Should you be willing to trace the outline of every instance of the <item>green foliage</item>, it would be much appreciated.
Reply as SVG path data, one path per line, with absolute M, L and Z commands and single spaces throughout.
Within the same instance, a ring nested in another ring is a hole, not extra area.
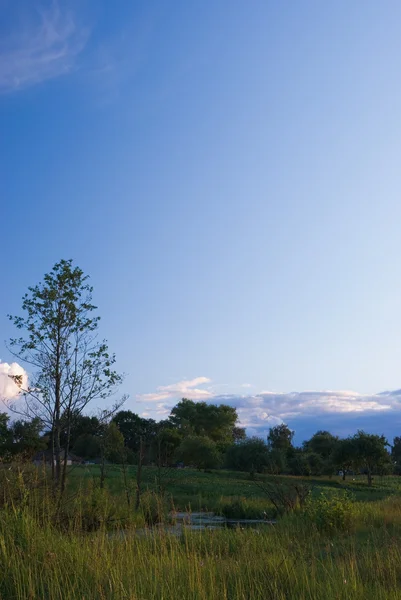
M 308 460 L 307 453 L 299 449 L 295 449 L 288 460 L 288 465 L 289 471 L 292 475 L 299 476 L 311 476 L 311 466 Z
M 9 416 L 5 413 L 0 413 L 0 457 L 4 456 L 8 452 L 10 447 L 11 437 L 10 432 L 8 428 Z
M 105 458 L 112 463 L 121 464 L 124 460 L 124 439 L 122 434 L 119 430 L 116 424 L 113 421 L 105 427 L 104 436 Z
M 27 459 L 31 458 L 35 453 L 46 448 L 48 442 L 48 438 L 42 435 L 42 424 L 40 418 L 35 418 L 31 420 L 17 420 L 9 425 L 9 416 L 4 413 L 0 413 L 0 458 L 9 459 L 16 455 L 20 455 Z
M 156 464 L 167 466 L 173 464 L 176 452 L 182 441 L 182 434 L 168 423 L 160 427 L 153 443 L 152 451 L 152 458 Z
M 69 422 L 70 433 L 70 443 L 71 447 L 74 447 L 77 441 L 81 436 L 86 435 L 95 436 L 99 435 L 100 422 L 96 416 L 89 416 L 73 410 L 69 418 L 62 419 Z M 61 432 L 60 441 L 62 446 L 66 445 L 68 431 L 65 429 Z M 81 455 L 85 457 L 85 454 Z
M 22 306 L 25 316 L 9 317 L 17 328 L 26 332 L 26 337 L 11 340 L 11 345 L 21 359 L 37 366 L 39 370 L 36 378 L 27 395 L 33 400 L 36 396 L 36 389 L 41 390 L 39 398 L 50 403 L 57 390 L 60 395 L 60 419 L 63 409 L 68 409 L 71 413 L 95 397 L 103 399 L 109 396 L 113 387 L 121 381 L 121 377 L 112 368 L 116 358 L 108 353 L 106 342 L 96 342 L 94 338 L 100 317 L 91 315 L 96 308 L 92 303 L 93 288 L 87 283 L 88 278 L 79 267 L 72 267 L 72 260 L 62 260 L 53 267 L 52 271 L 44 276 L 44 282 L 29 288 L 29 294 L 24 294 Z M 47 410 L 43 408 L 43 417 L 52 423 Z M 26 407 L 31 410 L 38 410 L 38 406 L 31 403 Z M 78 404 L 71 405 L 71 396 Z
M 356 451 L 355 447 L 354 440 L 350 438 L 338 440 L 333 450 L 331 457 L 331 462 L 334 467 L 338 470 L 343 472 L 343 479 L 345 480 L 347 471 L 350 470 L 353 465 L 356 461 Z
M 253 437 L 240 442 L 230 447 L 227 452 L 226 457 L 226 465 L 228 468 L 243 471 L 254 471 L 261 472 L 269 465 L 269 454 L 267 445 L 261 438 Z
M 261 480 L 255 481 L 255 484 L 268 499 L 274 507 L 277 515 L 281 515 L 290 513 L 297 511 L 303 507 L 311 492 L 311 488 L 306 482 L 289 480 L 278 477 L 273 477 L 266 481 Z
M 323 458 L 320 453 L 312 452 L 305 452 L 305 460 L 308 466 L 308 473 L 313 476 L 319 476 L 323 474 L 325 469 L 325 463 Z
M 99 437 L 89 433 L 82 433 L 76 440 L 73 446 L 73 452 L 78 456 L 82 458 L 89 459 L 93 459 L 99 457 L 101 452 L 101 441 Z
M 270 428 L 269 433 L 267 439 L 268 444 L 271 449 L 288 451 L 292 446 L 292 441 L 294 436 L 294 432 L 289 429 L 287 425 L 283 423 L 283 424 Z
M 287 469 L 287 456 L 288 452 L 283 449 L 272 449 L 268 451 L 267 460 L 267 465 L 264 470 L 269 473 L 277 475 L 285 473 Z
M 143 515 L 145 524 L 151 526 L 162 523 L 166 523 L 168 520 L 168 514 L 169 512 L 167 504 L 163 497 L 153 491 L 147 490 L 141 497 L 141 501 L 140 510 Z
M 216 511 L 217 513 L 224 516 L 229 519 L 272 519 L 276 516 L 276 512 L 266 498 L 249 498 L 242 496 L 235 496 L 231 497 L 222 497 Z
M 333 535 L 340 532 L 345 532 L 349 533 L 355 529 L 358 515 L 358 512 L 354 497 L 346 491 L 342 493 L 337 492 L 329 494 L 323 492 L 317 497 L 310 497 L 307 503 L 305 512 L 309 520 L 321 531 Z
M 66 528 L 81 531 L 95 531 L 102 527 L 108 528 L 112 525 L 116 517 L 117 511 L 116 504 L 112 500 L 106 489 L 100 489 L 96 482 L 89 482 L 84 491 L 73 498 L 72 504 L 66 505 L 61 518 L 61 524 Z
M 386 448 L 389 444 L 384 436 L 369 434 L 363 431 L 358 431 L 358 433 L 353 436 L 352 440 L 355 456 L 355 463 L 366 472 L 368 480 L 368 484 L 372 485 L 372 475 L 375 469 L 378 470 L 385 469 L 386 465 L 390 462 L 390 455 Z
M 23 335 L 10 341 L 11 347 L 20 360 L 25 361 L 37 369 L 31 374 L 29 390 L 22 390 L 25 402 L 18 401 L 18 408 L 25 416 L 39 418 L 50 430 L 55 451 L 56 467 L 55 472 L 56 482 L 64 490 L 66 470 L 61 477 L 61 445 L 63 434 L 65 438 L 64 448 L 68 452 L 70 439 L 65 433 L 71 429 L 74 420 L 92 400 L 104 400 L 110 396 L 123 378 L 114 370 L 115 356 L 109 353 L 107 342 L 97 340 L 97 331 L 100 317 L 95 315 L 96 306 L 92 303 L 92 288 L 88 283 L 88 278 L 79 267 L 74 267 L 71 260 L 60 260 L 38 285 L 28 288 L 29 292 L 24 295 L 22 303 L 23 316 L 8 316 Z
M 41 435 L 42 429 L 43 427 L 40 419 L 36 417 L 29 421 L 18 420 L 13 423 L 10 429 L 11 439 L 12 445 L 10 449 L 13 454 L 23 454 L 26 458 L 30 458 L 37 452 L 46 449 L 48 441 L 48 438 Z
M 338 437 L 333 435 L 329 432 L 320 430 L 314 434 L 310 440 L 304 442 L 303 446 L 306 451 L 319 455 L 323 461 L 328 461 L 333 452 L 338 440 Z
M 401 437 L 397 436 L 393 438 L 393 443 L 391 451 L 391 456 L 394 463 L 400 466 L 401 466 Z
M 138 452 L 141 436 L 145 446 L 149 446 L 154 440 L 158 430 L 158 424 L 152 419 L 145 419 L 129 410 L 121 410 L 113 417 L 113 421 L 117 426 L 124 438 L 125 445 L 134 452 Z
M 232 443 L 236 432 L 236 423 L 238 419 L 236 409 L 230 406 L 222 404 L 218 405 L 209 404 L 205 402 L 197 402 L 184 398 L 171 410 L 170 421 L 173 426 L 178 428 L 185 435 L 191 435 L 208 437 L 215 442 L 221 444 L 228 444 Z
M 232 431 L 232 435 L 233 439 L 231 440 L 235 443 L 237 443 L 246 439 L 246 432 L 245 428 L 241 427 L 235 426 Z
M 221 456 L 216 445 L 210 438 L 203 436 L 188 436 L 181 443 L 177 450 L 177 458 L 182 461 L 187 465 L 192 465 L 200 469 L 213 469 L 218 467 L 221 463 Z

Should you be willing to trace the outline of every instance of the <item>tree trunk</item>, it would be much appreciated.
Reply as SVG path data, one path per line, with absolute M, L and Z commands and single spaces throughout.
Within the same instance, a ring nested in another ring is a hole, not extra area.
M 51 465 L 52 481 L 54 485 L 55 477 L 55 448 L 54 423 L 53 425 L 51 435 Z
M 345 481 L 346 479 L 346 472 L 347 471 L 343 470 L 342 480 Z
M 140 445 L 138 461 L 137 477 L 136 496 L 136 503 L 135 507 L 137 511 L 138 510 L 140 505 L 141 485 L 142 468 L 143 456 L 143 441 L 141 436 L 140 439 Z
M 59 422 L 56 422 L 56 427 L 54 444 L 55 472 L 55 487 L 59 487 L 61 480 L 61 457 L 60 434 L 60 426 Z
M 162 462 L 161 451 L 161 447 L 160 436 L 157 442 L 157 489 L 159 494 L 161 494 L 162 488 Z
M 61 336 L 60 331 L 60 326 L 58 326 L 58 337 L 56 353 L 55 387 L 55 404 L 53 428 L 55 435 L 55 482 L 55 487 L 59 488 L 61 481 L 61 448 L 60 444 L 61 426 L 61 384 L 60 361 L 60 355 L 61 351 L 60 348 L 61 344 L 60 339 Z
M 104 439 L 102 442 L 101 451 L 101 455 L 100 474 L 100 488 L 102 489 L 104 488 L 105 478 L 105 454 Z
M 370 487 L 372 484 L 372 474 L 370 469 L 367 470 L 368 486 Z
M 66 438 L 66 442 L 64 452 L 64 461 L 62 471 L 60 493 L 61 497 L 64 493 L 66 485 L 67 467 L 67 463 L 69 451 L 71 432 L 71 420 L 69 415 L 68 417 L 67 434 Z
M 126 454 L 125 449 L 124 447 L 123 454 L 123 475 L 126 498 L 128 507 L 130 507 L 131 502 L 131 498 L 130 493 L 128 480 L 127 469 Z

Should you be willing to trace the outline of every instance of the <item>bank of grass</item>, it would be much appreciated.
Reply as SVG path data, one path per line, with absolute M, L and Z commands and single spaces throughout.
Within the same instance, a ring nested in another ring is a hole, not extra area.
M 92 534 L 59 531 L 50 523 L 39 523 L 25 510 L 4 509 L 0 514 L 0 562 L 2 569 L 0 596 L 4 600 L 36 598 L 54 600 L 85 599 L 176 600 L 319 599 L 397 599 L 401 597 L 401 500 L 393 497 L 370 505 L 367 513 L 359 512 L 355 533 L 330 536 L 321 533 L 300 515 L 283 519 L 277 525 L 258 530 L 223 530 L 196 532 L 173 536 L 160 530 L 145 536 L 100 530 Z
M 97 468 L 78 468 L 71 471 L 66 504 L 56 509 L 44 476 L 30 467 L 22 475 L 15 468 L 5 472 L 2 482 L 3 501 L 0 510 L 0 599 L 88 600 L 97 599 L 162 600 L 355 599 L 401 599 L 401 500 L 398 478 L 377 479 L 370 491 L 363 479 L 343 483 L 340 479 L 315 479 L 311 506 L 279 519 L 276 525 L 263 525 L 258 531 L 250 529 L 186 531 L 176 536 L 159 527 L 146 527 L 159 520 L 167 521 L 170 508 L 215 509 L 230 516 L 254 518 L 271 507 L 261 488 L 254 484 L 245 473 L 220 472 L 214 473 L 183 472 L 168 488 L 163 498 L 155 494 L 155 470 L 145 468 L 142 505 L 139 511 L 127 506 L 121 470 L 115 467 L 109 470 L 106 490 L 99 490 Z M 282 482 L 295 481 L 283 477 Z M 134 468 L 129 475 L 134 479 Z

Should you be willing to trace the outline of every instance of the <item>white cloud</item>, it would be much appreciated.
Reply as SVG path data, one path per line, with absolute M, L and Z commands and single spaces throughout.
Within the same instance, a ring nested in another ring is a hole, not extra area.
M 15 363 L 11 364 L 0 362 L 0 399 L 4 401 L 16 399 L 21 393 L 20 387 L 16 384 L 12 377 L 18 375 L 22 376 L 22 389 L 27 389 L 28 381 L 28 377 L 26 371 L 19 364 Z
M 193 400 L 206 400 L 212 397 L 211 391 L 197 388 L 197 386 L 210 383 L 210 379 L 203 377 L 198 377 L 191 380 L 185 380 L 165 386 L 159 386 L 156 392 L 152 393 L 144 394 L 138 396 L 139 400 L 147 402 L 160 402 L 169 399 L 180 399 L 187 396 Z
M 147 402 L 158 402 L 157 409 L 166 410 L 165 400 L 176 401 L 183 397 L 187 397 L 193 400 L 206 400 L 211 402 L 226 403 L 235 406 L 245 414 L 249 410 L 255 415 L 260 415 L 265 421 L 266 415 L 284 420 L 303 415 L 315 416 L 324 413 L 344 414 L 391 410 L 392 408 L 401 406 L 401 391 L 395 392 L 389 392 L 373 395 L 364 395 L 351 391 L 311 391 L 284 393 L 265 391 L 252 395 L 218 394 L 212 393 L 211 389 L 202 389 L 198 387 L 212 382 L 206 377 L 198 377 L 191 380 L 185 380 L 165 386 L 159 386 L 155 392 L 138 396 L 139 400 Z
M 214 396 L 212 400 L 217 403 L 224 402 L 237 408 L 242 422 L 256 424 L 273 418 L 285 421 L 301 417 L 309 417 L 313 419 L 323 415 L 353 415 L 376 412 L 383 412 L 401 408 L 401 392 L 399 396 L 381 394 L 364 396 L 355 392 L 343 391 L 327 391 L 317 392 L 313 391 L 284 393 L 278 393 L 266 391 L 251 396 L 247 395 L 226 395 Z
M 46 7 L 40 7 L 35 10 L 33 4 L 27 3 L 23 16 L 7 36 L 3 35 L 0 44 L 0 91 L 5 92 L 21 89 L 70 72 L 74 65 L 76 58 L 85 46 L 88 36 L 88 31 L 78 25 L 72 13 L 62 4 L 58 0 L 54 0 Z
M 401 390 L 390 391 L 369 395 L 364 395 L 348 390 L 307 391 L 283 393 L 264 391 L 254 394 L 216 394 L 214 390 L 217 386 L 208 385 L 206 390 L 199 387 L 212 382 L 204 376 L 190 380 L 184 380 L 174 384 L 157 388 L 156 392 L 142 395 L 137 398 L 148 403 L 146 410 L 156 418 L 166 418 L 174 405 L 183 397 L 219 404 L 223 403 L 236 407 L 241 425 L 246 427 L 248 435 L 266 435 L 269 428 L 284 421 L 301 436 L 309 435 L 318 429 L 333 429 L 334 433 L 345 435 L 359 428 L 367 428 L 371 430 L 401 432 Z M 156 406 L 151 404 L 157 402 Z

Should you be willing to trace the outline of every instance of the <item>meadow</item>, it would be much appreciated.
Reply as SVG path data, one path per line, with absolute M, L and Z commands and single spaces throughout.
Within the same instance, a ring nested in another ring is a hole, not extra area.
M 375 485 L 368 488 L 365 475 L 352 476 L 343 481 L 341 477 L 301 477 L 258 475 L 251 479 L 249 473 L 223 470 L 218 470 L 206 472 L 192 469 L 163 469 L 160 476 L 157 467 L 145 467 L 143 470 L 142 487 L 144 491 L 157 492 L 160 482 L 164 490 L 167 503 L 177 510 L 210 511 L 220 514 L 226 505 L 237 504 L 239 512 L 231 516 L 250 518 L 259 518 L 264 511 L 273 519 L 276 515 L 274 509 L 263 490 L 256 484 L 271 481 L 286 483 L 295 482 L 303 482 L 309 487 L 314 498 L 322 492 L 327 494 L 345 491 L 350 492 L 358 503 L 376 502 L 401 493 L 401 478 L 390 476 L 376 477 Z M 74 467 L 70 471 L 69 483 L 72 490 L 84 489 L 88 483 L 95 484 L 100 478 L 100 467 L 91 465 Z M 107 468 L 106 487 L 112 497 L 121 505 L 125 504 L 125 489 L 122 468 L 111 464 Z M 136 484 L 136 467 L 127 467 L 127 479 L 129 492 L 133 497 Z
M 2 471 L 2 505 L 0 513 L 0 559 L 2 567 L 0 598 L 5 600 L 42 598 L 51 600 L 66 599 L 192 600 L 315 599 L 401 599 L 401 500 L 399 479 L 395 477 L 377 478 L 370 490 L 363 478 L 343 482 L 338 478 L 317 478 L 306 482 L 312 488 L 311 496 L 304 507 L 278 517 L 276 525 L 264 525 L 258 529 L 235 529 L 184 531 L 179 535 L 171 535 L 162 527 L 147 527 L 146 510 L 161 504 L 158 517 L 167 519 L 171 508 L 222 511 L 227 505 L 247 516 L 275 513 L 261 489 L 247 473 L 221 472 L 204 473 L 185 469 L 169 474 L 163 496 L 156 492 L 160 479 L 155 468 L 144 468 L 142 507 L 138 512 L 126 502 L 126 482 L 119 467 L 109 467 L 104 491 L 96 485 L 100 474 L 97 466 L 72 468 L 65 508 L 56 507 L 39 473 L 30 467 Z M 128 471 L 128 483 L 135 481 L 135 468 Z M 303 480 L 281 477 L 281 484 Z M 267 483 L 270 477 L 258 476 Z

